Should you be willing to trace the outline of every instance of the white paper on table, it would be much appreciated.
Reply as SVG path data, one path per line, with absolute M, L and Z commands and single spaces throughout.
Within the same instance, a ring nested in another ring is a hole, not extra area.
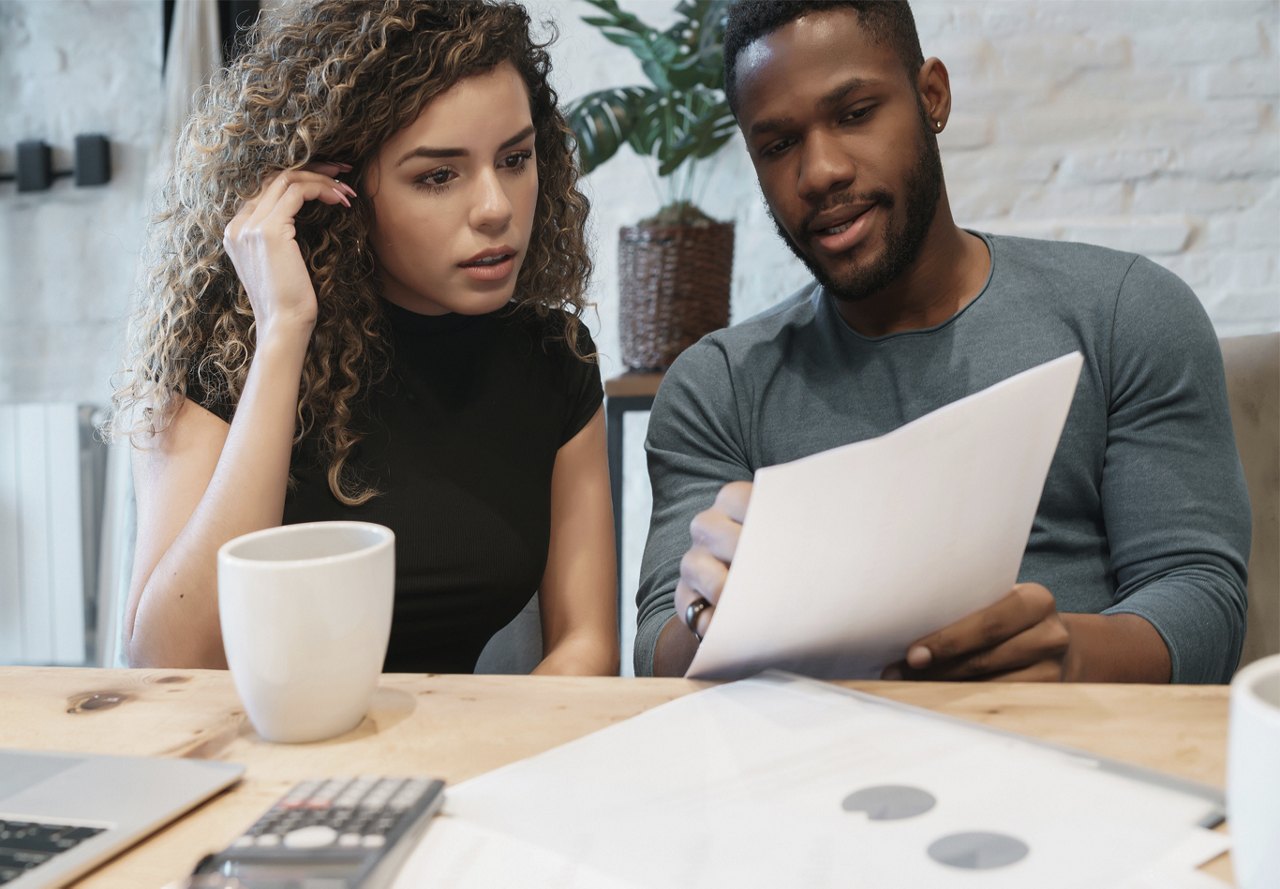
M 940 408 L 885 435 L 757 471 L 747 515 L 715 617 L 688 670 L 690 678 L 734 679 L 774 667 L 821 678 L 874 678 L 913 641 L 997 601 L 1014 586 L 1046 477 L 1075 391 L 1083 358 L 1075 351 Z
M 568 857 L 484 827 L 479 824 L 446 815 L 437 816 L 397 874 L 391 889 L 493 889 L 497 887 L 519 887 L 523 889 L 637 889 L 636 885 L 603 874 Z
M 1154 866 L 1169 876 L 1178 857 L 1184 873 L 1221 851 L 1223 838 L 1197 826 L 1220 810 L 1221 795 L 1213 790 L 888 701 L 781 674 L 772 674 L 694 693 L 540 755 L 488 773 L 450 789 L 450 816 L 560 855 L 615 879 L 654 889 L 745 889 L 802 886 L 806 889 L 944 889 L 980 886 L 984 889 L 1097 889 L 1131 883 Z M 926 853 L 942 837 L 975 830 L 1012 836 L 1030 847 L 1024 858 L 1005 866 L 977 871 L 940 864 Z M 843 808 L 849 793 L 882 784 L 924 789 L 937 800 L 930 810 L 899 820 L 874 820 Z
M 1196 868 L 1229 850 L 1231 845 L 1229 837 L 1225 834 L 1203 829 L 1197 829 L 1186 837 L 1184 842 L 1170 850 L 1168 854 L 1152 863 L 1148 868 L 1119 885 L 1114 889 L 1231 889 L 1230 885 Z

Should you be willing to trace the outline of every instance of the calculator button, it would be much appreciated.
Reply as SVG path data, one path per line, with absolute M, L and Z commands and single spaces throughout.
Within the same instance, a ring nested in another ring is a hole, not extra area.
M 300 782 L 291 790 L 286 795 L 281 801 L 280 805 L 291 808 L 302 805 L 320 786 L 322 782 L 315 780 Z
M 370 778 L 357 778 L 348 785 L 334 802 L 334 806 L 355 807 L 359 802 L 375 785 L 376 781 Z
M 383 846 L 386 842 L 385 837 L 378 835 L 365 835 L 361 841 L 361 845 L 367 848 L 377 848 Z
M 352 833 L 345 833 L 340 836 L 338 840 L 338 845 L 341 847 L 354 847 L 360 845 L 361 838 L 358 834 Z
M 332 845 L 338 836 L 337 832 L 331 828 L 323 825 L 311 825 L 296 829 L 288 833 L 284 839 L 284 845 L 289 848 L 309 849 Z
M 324 817 L 324 823 L 340 832 L 355 818 L 355 810 L 352 808 L 332 808 Z
M 350 779 L 334 779 L 325 782 L 312 796 L 312 801 L 328 804 L 335 800 L 346 786 L 350 783 Z
M 372 821 L 365 832 L 372 834 L 383 834 L 388 833 L 395 824 L 398 818 L 395 814 L 390 815 L 382 815 Z
M 421 798 L 427 787 L 426 782 L 416 781 L 409 781 L 388 801 L 388 808 L 395 810 L 406 810 L 412 807 L 414 803 Z
M 403 783 L 403 779 L 384 779 L 379 781 L 369 793 L 360 803 L 365 806 L 379 806 L 383 804 L 393 796 Z
M 279 845 L 280 841 L 280 837 L 274 834 L 264 834 L 256 838 L 256 845 L 260 847 L 275 847 Z
M 232 845 L 235 847 L 246 847 L 254 845 L 256 837 L 245 835 L 237 838 Z

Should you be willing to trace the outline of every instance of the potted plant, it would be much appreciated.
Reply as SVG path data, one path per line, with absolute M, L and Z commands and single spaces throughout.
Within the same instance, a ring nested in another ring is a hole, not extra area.
M 718 222 L 698 209 L 695 200 L 706 177 L 706 163 L 732 135 L 737 126 L 723 93 L 723 30 L 728 0 L 681 0 L 675 10 L 677 22 L 660 31 L 621 9 L 617 0 L 586 0 L 601 14 L 582 17 L 610 41 L 633 52 L 651 84 L 601 89 L 570 103 L 566 117 L 576 136 L 583 173 L 588 173 L 614 156 L 623 145 L 657 161 L 659 210 L 654 216 L 619 231 L 620 328 L 623 363 L 632 370 L 662 370 L 702 335 L 728 324 L 734 224 Z

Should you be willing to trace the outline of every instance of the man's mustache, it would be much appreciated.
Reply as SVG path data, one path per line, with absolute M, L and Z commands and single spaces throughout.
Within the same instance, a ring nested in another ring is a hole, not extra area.
M 891 209 L 894 205 L 894 200 L 890 193 L 882 189 L 858 194 L 848 191 L 838 193 L 829 197 L 822 205 L 815 208 L 808 213 L 799 229 L 799 235 L 809 241 L 812 237 L 811 230 L 814 222 L 820 215 L 836 210 L 844 206 L 874 204 L 882 205 L 887 209 Z

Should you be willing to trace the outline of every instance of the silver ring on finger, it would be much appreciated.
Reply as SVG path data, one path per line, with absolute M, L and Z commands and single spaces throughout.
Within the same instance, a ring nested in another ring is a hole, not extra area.
M 688 629 L 699 643 L 704 639 L 697 629 L 697 622 L 701 612 L 711 607 L 710 602 L 701 596 L 696 596 L 689 604 L 686 608 L 684 614 L 684 621 Z

